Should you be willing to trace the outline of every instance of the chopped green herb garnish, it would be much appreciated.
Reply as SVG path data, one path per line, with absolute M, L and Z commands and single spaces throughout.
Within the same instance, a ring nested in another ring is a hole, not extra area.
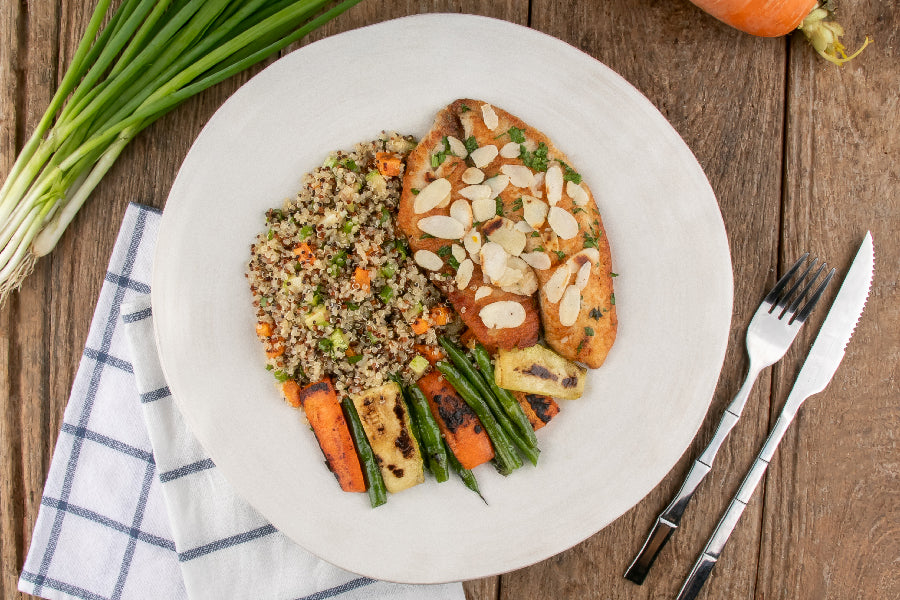
M 389 221 L 391 217 L 390 213 L 386 207 L 382 207 L 381 212 L 379 219 L 379 225 L 383 225 Z
M 447 265 L 448 264 L 454 269 L 458 269 L 459 267 L 459 262 L 455 257 L 451 255 L 446 258 Z
M 521 144 L 525 142 L 524 130 L 516 127 L 511 127 L 508 131 L 509 136 L 512 142 Z
M 558 251 L 554 251 L 557 256 L 558 260 L 560 260 L 561 261 L 564 257 L 565 259 L 565 252 L 557 250 Z
M 520 210 L 523 208 L 523 198 L 519 197 L 512 203 L 511 208 L 513 211 Z
M 426 233 L 425 233 L 418 239 L 434 239 L 435 237 L 436 236 Z
M 365 357 L 361 354 L 359 354 L 348 357 L 347 360 L 349 364 L 355 364 L 362 360 Z
M 572 211 L 573 214 L 577 214 L 582 212 L 586 212 L 585 209 L 579 206 L 575 206 L 572 210 Z
M 348 234 L 352 233 L 353 227 L 354 229 L 355 224 L 352 220 L 348 220 L 343 223 L 342 228 L 343 233 Z
M 271 371 L 274 369 L 273 365 L 269 364 L 267 364 L 265 368 L 266 368 L 267 371 Z
M 461 111 L 459 112 L 463 113 L 467 112 L 471 110 L 471 108 L 465 104 L 462 104 L 461 107 Z
M 296 264 L 295 262 L 294 269 L 295 273 L 299 273 L 302 269 L 303 268 L 303 264 L 301 262 L 297 262 Z
M 520 144 L 520 152 L 519 157 L 527 167 L 534 171 L 543 172 L 547 170 L 548 166 L 548 147 L 544 142 L 540 142 L 537 148 L 532 152 L 528 151 L 524 144 Z
M 541 236 L 539 235 L 541 235 L 539 231 L 532 231 L 531 233 L 531 237 L 535 237 L 536 238 Z
M 359 172 L 359 168 L 353 159 L 349 158 L 343 161 L 342 166 L 347 169 L 354 172 Z
M 432 168 L 436 169 L 446 160 L 447 156 L 452 155 L 447 135 L 442 138 L 443 150 L 437 152 L 431 156 L 431 164 Z
M 615 301 L 615 295 L 613 292 L 610 296 L 610 301 L 611 305 L 615 306 L 616 302 Z
M 411 191 L 413 195 L 418 195 L 420 192 L 420 190 L 416 188 L 411 188 Z
M 540 246 L 536 246 L 534 249 L 534 251 L 541 252 L 545 252 L 545 251 L 544 247 Z
M 394 249 L 400 254 L 402 260 L 405 260 L 407 258 L 409 251 L 408 247 L 405 241 L 400 239 L 396 239 L 398 240 L 394 240 L 393 245 Z
M 496 209 L 495 211 L 497 216 L 502 216 L 504 207 L 502 201 L 499 196 L 495 199 Z
M 292 378 L 291 376 L 283 371 L 279 370 L 275 370 L 273 374 L 277 381 L 283 383 Z
M 311 225 L 305 225 L 300 228 L 299 234 L 302 241 L 309 237 L 313 233 L 314 229 Z
M 476 139 L 474 136 L 470 136 L 464 140 L 464 144 L 466 148 L 466 150 L 470 153 L 478 148 L 478 144 Z
M 274 230 L 269 229 L 267 233 L 267 240 L 272 240 L 274 237 Z
M 449 246 L 443 246 L 437 250 L 436 254 L 441 257 L 445 258 L 451 255 L 452 251 L 451 247 Z
M 610 272 L 610 277 L 618 277 L 618 274 L 613 272 Z
M 590 309 L 589 316 L 595 320 L 599 320 L 603 315 L 602 310 L 598 307 L 597 307 Z
M 349 310 L 354 311 L 359 309 L 360 305 L 360 304 L 352 302 L 347 302 L 346 305 Z
M 584 332 L 586 336 L 594 336 L 594 330 L 590 327 L 584 327 Z
M 318 340 L 317 345 L 319 349 L 324 352 L 330 352 L 333 347 L 333 343 L 331 339 L 327 338 L 322 338 Z
M 563 168 L 564 171 L 563 178 L 564 181 L 571 181 L 576 184 L 580 184 L 582 180 L 582 176 L 568 165 L 568 164 L 561 160 L 555 159 Z
M 378 294 L 379 298 L 386 303 L 390 301 L 394 294 L 393 288 L 389 286 L 384 286 L 379 290 Z
M 372 332 L 367 330 L 366 333 L 368 339 L 369 339 L 370 343 L 374 344 L 378 343 L 378 339 Z

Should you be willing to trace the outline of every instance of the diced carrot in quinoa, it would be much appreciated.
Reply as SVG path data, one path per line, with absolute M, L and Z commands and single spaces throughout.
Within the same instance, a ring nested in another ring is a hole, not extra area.
M 314 254 L 311 247 L 305 242 L 304 242 L 299 245 L 293 249 L 293 253 L 298 257 L 301 262 L 305 263 L 309 263 L 313 262 L 314 258 Z
M 432 321 L 435 325 L 440 326 L 446 325 L 450 321 L 451 315 L 450 310 L 446 307 L 442 305 L 437 305 L 431 310 L 430 315 Z
M 270 349 L 266 351 L 267 358 L 277 358 L 285 353 L 285 346 L 283 342 L 279 341 Z
M 273 328 L 272 324 L 265 322 L 259 322 L 256 327 L 256 332 L 259 337 L 267 337 L 271 336 L 273 332 Z
M 296 408 L 301 407 L 301 400 L 300 396 L 301 390 L 300 386 L 295 380 L 287 380 L 281 386 L 283 394 L 287 403 Z
M 417 318 L 412 322 L 411 327 L 416 334 L 419 335 L 426 333 L 431 327 L 429 323 L 425 319 L 421 318 Z
M 299 394 L 300 403 L 315 434 L 328 466 L 337 479 L 343 491 L 365 492 L 366 486 L 358 456 L 339 401 L 337 393 L 330 379 L 326 378 L 302 388 Z
M 359 285 L 361 290 L 368 291 L 370 288 L 370 274 L 368 270 L 360 267 L 356 267 L 354 274 L 354 281 Z
M 426 344 L 415 344 L 413 348 L 433 366 L 437 362 L 446 358 L 446 355 L 440 347 Z
M 445 440 L 457 459 L 464 468 L 471 469 L 494 458 L 494 450 L 490 440 L 482 424 L 474 412 L 439 371 L 431 371 L 418 380 L 417 384 L 424 394 Z
M 400 174 L 401 168 L 401 157 L 391 152 L 376 152 L 376 160 L 377 168 L 380 174 L 386 177 L 396 176 Z

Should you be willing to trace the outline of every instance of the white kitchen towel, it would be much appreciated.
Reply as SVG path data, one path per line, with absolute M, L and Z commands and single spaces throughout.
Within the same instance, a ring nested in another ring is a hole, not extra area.
M 160 215 L 158 211 L 132 203 L 127 210 L 99 298 L 51 464 L 29 552 L 18 584 L 21 591 L 46 598 L 113 599 L 314 599 L 369 600 L 382 599 L 463 600 L 462 584 L 426 586 L 400 585 L 360 577 L 320 561 L 285 537 L 235 494 L 184 423 L 162 376 L 154 342 L 149 299 L 151 268 Z

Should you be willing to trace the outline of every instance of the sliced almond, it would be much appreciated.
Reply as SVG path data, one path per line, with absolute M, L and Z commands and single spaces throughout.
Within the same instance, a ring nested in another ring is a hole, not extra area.
M 515 228 L 523 233 L 528 234 L 535 230 L 525 221 L 517 221 L 515 224 Z
M 511 185 L 520 188 L 530 188 L 534 182 L 534 173 L 527 167 L 523 165 L 507 164 L 501 166 L 501 172 L 509 176 Z
M 581 207 L 585 206 L 590 201 L 586 190 L 580 185 L 572 181 L 568 181 L 566 184 L 566 192 L 569 197 L 572 198 L 574 204 Z
M 583 290 L 587 285 L 589 281 L 592 264 L 589 262 L 585 262 L 579 269 L 576 275 L 575 281 L 575 285 L 579 290 Z
M 546 203 L 531 196 L 523 196 L 523 218 L 529 225 L 535 229 L 540 228 L 545 222 L 548 212 L 548 207 Z
M 441 239 L 448 239 L 457 240 L 462 238 L 466 230 L 463 224 L 459 221 L 451 217 L 442 215 L 432 215 L 434 216 L 424 217 L 418 221 L 418 226 L 421 231 L 425 233 Z
M 459 265 L 455 278 L 458 289 L 463 290 L 469 285 L 474 271 L 474 264 L 471 259 L 465 258 Z
M 582 266 L 586 263 L 598 264 L 600 257 L 599 251 L 595 248 L 585 248 L 575 254 L 566 261 L 570 272 L 574 274 L 578 272 Z
M 511 301 L 498 301 L 485 306 L 480 310 L 479 315 L 483 322 L 488 328 L 495 329 L 502 329 L 518 327 L 525 321 L 526 315 L 525 309 L 519 302 Z
M 534 176 L 534 182 L 531 188 L 531 194 L 537 198 L 542 198 L 543 194 L 542 190 L 544 185 L 545 178 L 545 174 L 542 172 L 537 172 Z
M 482 183 L 485 178 L 484 172 L 477 168 L 473 167 L 468 167 L 463 173 L 461 177 L 462 182 L 468 185 L 474 185 Z
M 506 266 L 503 275 L 495 281 L 495 284 L 505 291 L 510 291 L 507 289 L 514 285 L 522 279 L 524 275 L 522 271 Z
M 560 301 L 567 286 L 570 275 L 571 275 L 566 265 L 560 265 L 550 278 L 544 285 L 543 289 L 548 299 L 552 304 Z
M 464 199 L 456 199 L 450 206 L 449 212 L 451 217 L 461 223 L 467 231 L 471 226 L 473 221 L 473 212 L 470 203 Z
M 414 260 L 419 266 L 432 271 L 439 271 L 443 266 L 443 260 L 435 253 L 428 250 L 417 250 L 413 256 Z
M 474 111 L 466 111 L 459 115 L 460 121 L 462 125 L 463 129 L 463 139 L 467 139 L 473 135 L 474 129 Z
M 498 244 L 493 242 L 488 242 L 482 245 L 480 252 L 481 266 L 484 273 L 490 280 L 499 280 L 505 272 L 508 255 L 506 251 Z
M 482 184 L 475 185 L 470 185 L 459 190 L 459 195 L 472 201 L 488 198 L 492 198 L 492 190 L 490 186 Z
M 471 153 L 470 155 L 475 167 L 482 168 L 491 163 L 497 156 L 499 151 L 495 145 L 487 145 L 478 148 Z
M 561 239 L 566 240 L 574 238 L 578 234 L 579 228 L 578 223 L 574 216 L 563 208 L 556 206 L 551 206 L 547 218 L 548 223 L 551 228 Z
M 448 198 L 451 192 L 451 183 L 445 178 L 439 178 L 430 183 L 421 190 L 415 197 L 413 203 L 414 214 L 422 214 L 427 212 L 438 206 L 446 198 Z
M 460 263 L 467 259 L 466 252 L 464 248 L 458 244 L 453 244 L 451 247 L 451 253 L 454 258 Z
M 481 107 L 482 115 L 485 125 L 489 130 L 493 131 L 499 126 L 499 120 L 497 115 L 493 108 L 490 104 L 484 103 Z
M 480 198 L 472 202 L 473 218 L 474 216 L 475 221 L 482 222 L 487 220 L 496 215 L 496 203 L 493 197 L 489 197 L 487 198 Z
M 539 270 L 545 270 L 549 269 L 551 265 L 551 261 L 549 257 L 545 252 L 535 251 L 531 252 L 523 253 L 519 257 L 532 267 Z
M 482 224 L 482 230 L 489 240 L 498 244 L 511 256 L 517 256 L 522 253 L 525 247 L 527 239 L 525 233 L 517 229 L 514 222 L 504 217 L 496 216 Z
M 463 245 L 473 259 L 480 260 L 480 252 L 482 245 L 482 238 L 480 232 L 472 228 L 466 235 L 463 240 Z
M 553 164 L 546 172 L 544 182 L 544 187 L 550 206 L 554 206 L 561 200 L 563 187 L 563 174 L 560 166 Z
M 484 184 L 490 186 L 492 193 L 492 197 L 497 197 L 506 189 L 510 182 L 509 176 L 504 174 L 499 174 L 485 180 Z
M 530 296 L 536 292 L 538 288 L 538 281 L 536 276 L 531 268 L 522 258 L 510 257 L 507 262 L 507 269 L 504 275 L 498 283 L 502 290 L 507 292 L 526 296 Z
M 464 143 L 457 138 L 453 136 L 448 136 L 447 140 L 449 144 L 451 152 L 456 156 L 464 158 L 468 155 L 468 151 Z
M 520 147 L 518 143 L 514 142 L 509 142 L 503 146 L 500 150 L 500 156 L 504 158 L 518 158 L 520 154 Z
M 560 324 L 567 327 L 573 325 L 576 321 L 580 312 L 581 293 L 577 286 L 571 285 L 566 288 L 559 306 L 559 316 Z
M 474 299 L 476 302 L 488 296 L 492 293 L 492 288 L 488 286 L 481 286 L 475 291 Z

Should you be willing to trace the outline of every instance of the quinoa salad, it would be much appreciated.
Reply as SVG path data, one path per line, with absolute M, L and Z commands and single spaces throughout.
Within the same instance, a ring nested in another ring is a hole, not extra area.
M 413 138 L 392 133 L 370 142 L 358 143 L 351 152 L 333 151 L 319 168 L 303 176 L 300 191 L 280 207 L 267 210 L 264 229 L 252 244 L 247 275 L 257 319 L 257 333 L 266 350 L 266 366 L 279 381 L 316 382 L 329 377 L 339 395 L 354 394 L 382 385 L 395 373 L 408 385 L 416 380 L 417 345 L 437 345 L 438 335 L 457 334 L 461 326 L 438 290 L 416 266 L 401 232 L 395 225 L 406 156 L 417 144 Z

